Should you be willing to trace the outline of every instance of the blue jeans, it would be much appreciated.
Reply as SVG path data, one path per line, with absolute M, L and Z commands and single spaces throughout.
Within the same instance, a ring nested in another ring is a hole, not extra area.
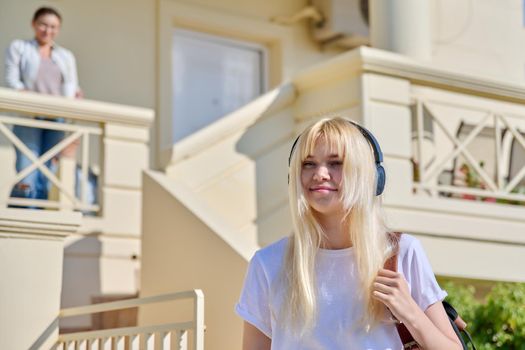
M 35 157 L 39 157 L 49 150 L 64 138 L 64 131 L 44 129 L 15 125 L 13 128 L 13 133 L 28 147 Z M 11 197 L 38 199 L 48 199 L 48 194 L 50 187 L 49 181 L 41 171 L 37 168 L 15 185 L 11 193 Z M 16 157 L 16 171 L 19 172 L 32 164 L 31 160 L 24 155 L 19 149 L 15 147 Z M 56 161 L 51 159 L 44 164 L 54 173 L 56 172 Z

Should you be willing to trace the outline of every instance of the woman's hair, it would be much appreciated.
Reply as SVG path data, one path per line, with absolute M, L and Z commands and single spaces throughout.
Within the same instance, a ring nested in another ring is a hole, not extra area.
M 56 9 L 49 7 L 40 7 L 40 8 L 36 10 L 33 16 L 32 22 L 38 21 L 37 20 L 42 16 L 52 14 L 50 15 L 54 15 L 60 20 L 58 21 L 62 22 L 62 18 L 58 11 Z
M 370 327 L 379 321 L 384 313 L 384 307 L 372 297 L 372 285 L 378 271 L 392 251 L 384 221 L 384 217 L 381 205 L 381 197 L 375 196 L 376 186 L 376 169 L 372 147 L 358 128 L 348 121 L 340 117 L 319 120 L 304 131 L 300 136 L 291 156 L 289 174 L 289 196 L 294 233 L 290 240 L 283 269 L 286 294 L 285 311 L 294 327 L 304 330 L 312 326 L 317 312 L 316 305 L 315 261 L 324 233 L 305 197 L 301 182 L 301 171 L 303 162 L 307 156 L 312 154 L 317 142 L 326 142 L 331 153 L 336 153 L 343 159 L 343 176 L 339 191 L 345 212 L 343 225 L 347 230 L 355 252 L 361 293 L 360 298 L 365 310 L 363 322 L 365 327 Z

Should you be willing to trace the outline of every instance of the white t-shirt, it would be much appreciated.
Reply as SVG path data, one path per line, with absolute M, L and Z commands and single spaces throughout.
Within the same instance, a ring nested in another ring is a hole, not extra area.
M 284 238 L 256 252 L 249 265 L 240 299 L 235 308 L 238 315 L 272 339 L 271 349 L 288 350 L 321 350 L 355 349 L 378 350 L 398 350 L 403 348 L 394 324 L 385 322 L 367 332 L 359 321 L 363 313 L 364 306 L 359 296 L 358 287 L 358 277 L 353 248 L 334 250 L 320 249 L 316 261 L 317 295 L 318 315 L 313 330 L 300 338 L 285 326 L 280 314 L 284 292 L 278 280 L 289 238 Z M 398 271 L 403 274 L 408 283 L 412 296 L 423 311 L 447 295 L 438 285 L 428 260 L 419 241 L 409 234 L 402 234 L 398 258 Z

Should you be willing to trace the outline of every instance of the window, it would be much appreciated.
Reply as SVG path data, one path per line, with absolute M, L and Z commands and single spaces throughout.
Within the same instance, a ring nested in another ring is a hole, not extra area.
M 267 86 L 266 51 L 263 46 L 241 41 L 232 40 L 216 36 L 176 28 L 173 35 L 172 54 L 173 110 L 173 138 L 175 142 L 210 124 L 231 112 L 246 104 L 264 92 Z

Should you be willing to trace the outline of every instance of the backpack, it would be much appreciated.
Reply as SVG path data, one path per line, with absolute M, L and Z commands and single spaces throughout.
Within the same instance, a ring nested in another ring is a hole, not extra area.
M 445 301 L 442 301 L 442 303 L 453 329 L 461 343 L 464 350 L 468 350 L 469 348 L 467 344 L 470 343 L 473 350 L 476 350 L 474 343 L 470 334 L 466 329 L 467 324 L 458 314 L 452 305 Z M 396 321 L 396 327 L 402 343 L 405 350 L 416 350 L 420 349 L 419 344 L 414 339 L 404 324 Z M 385 262 L 384 268 L 392 271 L 397 272 L 397 260 L 398 254 L 397 249 L 394 255 Z M 396 248 L 398 244 L 402 233 L 396 232 L 389 235 L 393 241 Z

